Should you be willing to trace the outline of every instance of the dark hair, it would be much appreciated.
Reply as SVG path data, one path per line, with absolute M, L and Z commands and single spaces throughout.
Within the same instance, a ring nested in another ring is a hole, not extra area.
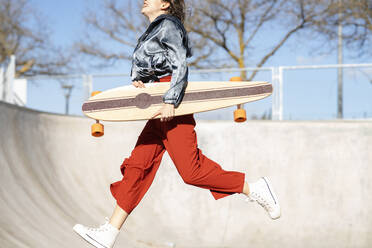
M 168 2 L 170 5 L 169 9 L 168 7 L 168 12 L 169 14 L 174 16 L 180 19 L 182 23 L 184 23 L 185 17 L 185 4 L 184 0 L 161 0 L 164 2 Z

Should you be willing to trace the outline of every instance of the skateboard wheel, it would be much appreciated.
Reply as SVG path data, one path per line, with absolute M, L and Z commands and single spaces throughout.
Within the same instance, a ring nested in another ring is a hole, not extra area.
M 242 81 L 242 78 L 240 77 L 232 77 L 231 76 L 230 81 L 236 81 L 234 82 L 238 81 Z
M 246 118 L 246 113 L 245 109 L 236 109 L 234 112 L 234 121 L 237 122 L 242 122 L 246 121 L 247 117 Z
M 103 91 L 93 91 L 91 94 L 91 96 L 94 96 L 102 92 Z
M 96 137 L 100 137 L 104 135 L 104 128 L 103 124 L 99 123 L 96 123 L 91 126 L 91 132 L 92 136 Z

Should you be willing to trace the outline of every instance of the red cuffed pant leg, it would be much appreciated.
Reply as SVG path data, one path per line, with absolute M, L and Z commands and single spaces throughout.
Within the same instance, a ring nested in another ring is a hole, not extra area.
M 137 141 L 136 145 L 129 158 L 126 158 L 121 166 L 121 171 L 123 175 L 123 180 L 111 184 L 110 189 L 112 194 L 121 208 L 129 214 L 139 203 L 149 188 L 159 167 L 163 154 L 166 149 L 185 183 L 207 189 L 209 189 L 216 200 L 235 193 L 240 193 L 243 191 L 245 174 L 240 172 L 230 171 L 225 171 L 216 163 L 205 156 L 198 147 L 196 134 L 194 129 L 195 125 L 195 121 L 192 115 L 176 116 L 170 122 L 162 122 L 158 119 L 148 121 Z
M 235 193 L 242 193 L 244 185 L 245 174 L 240 172 L 230 171 L 223 170 L 220 165 L 203 155 L 197 144 L 197 137 L 194 129 L 195 125 L 195 121 L 192 115 L 186 115 L 182 116 L 177 116 L 170 121 L 163 124 L 163 129 L 165 130 L 166 136 L 163 140 L 164 145 L 185 183 L 203 188 L 209 189 L 216 200 Z
M 149 120 L 146 124 L 138 139 L 138 140 L 129 158 L 126 158 L 120 168 L 123 176 L 122 180 L 111 184 L 110 189 L 112 194 L 116 200 L 118 205 L 126 212 L 130 214 L 132 211 L 139 203 L 151 185 L 158 169 L 165 150 L 161 136 L 161 131 L 159 128 L 159 124 L 157 120 Z

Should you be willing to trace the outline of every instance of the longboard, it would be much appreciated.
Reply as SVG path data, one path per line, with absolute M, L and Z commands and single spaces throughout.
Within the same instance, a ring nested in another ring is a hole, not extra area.
M 160 83 L 149 83 L 145 84 L 145 88 L 137 88 L 131 85 L 119 87 L 105 91 L 89 98 L 82 106 L 82 110 L 85 115 L 96 120 L 111 121 L 122 121 L 143 120 L 150 119 L 163 103 L 162 98 L 164 94 L 170 87 L 170 82 L 164 82 Z M 181 103 L 175 110 L 176 116 L 213 110 L 232 106 L 262 99 L 271 95 L 273 90 L 272 85 L 267 82 L 224 82 L 209 81 L 205 82 L 188 82 L 184 97 Z M 161 118 L 159 116 L 154 118 Z

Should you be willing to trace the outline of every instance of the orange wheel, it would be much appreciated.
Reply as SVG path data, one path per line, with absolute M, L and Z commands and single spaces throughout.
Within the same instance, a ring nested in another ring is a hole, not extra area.
M 234 121 L 237 122 L 242 122 L 246 121 L 247 117 L 246 118 L 246 113 L 245 109 L 236 109 L 234 112 Z
M 92 136 L 96 137 L 100 137 L 104 135 L 104 128 L 103 124 L 96 122 L 98 123 L 93 124 L 91 127 L 91 132 Z
M 91 96 L 94 96 L 102 92 L 103 91 L 93 91 L 91 94 Z
M 230 81 L 242 81 L 242 78 L 240 77 L 234 77 L 230 78 Z

